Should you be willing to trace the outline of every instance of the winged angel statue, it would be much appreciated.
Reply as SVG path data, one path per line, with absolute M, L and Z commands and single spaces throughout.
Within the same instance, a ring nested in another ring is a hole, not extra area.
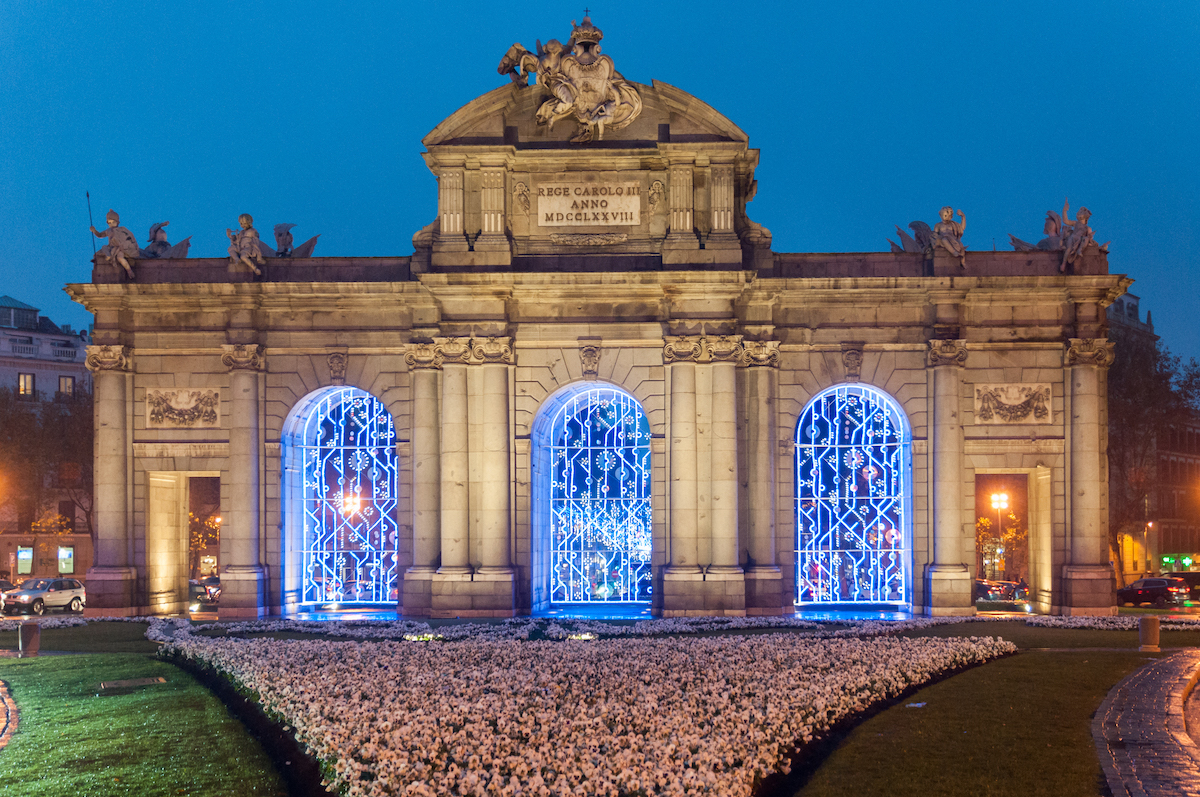
M 600 54 L 601 31 L 585 16 L 581 26 L 572 21 L 573 33 L 565 45 L 552 38 L 543 45 L 538 39 L 536 55 L 518 43 L 513 45 L 501 60 L 497 70 L 501 74 L 509 74 L 517 86 L 527 87 L 529 73 L 536 74 L 537 85 L 551 96 L 542 103 L 536 115 L 537 122 L 552 129 L 555 122 L 572 116 L 581 129 L 571 142 L 583 143 L 601 139 L 605 128 L 616 130 L 629 125 L 641 113 L 642 101 L 636 88 L 617 71 L 610 56 Z

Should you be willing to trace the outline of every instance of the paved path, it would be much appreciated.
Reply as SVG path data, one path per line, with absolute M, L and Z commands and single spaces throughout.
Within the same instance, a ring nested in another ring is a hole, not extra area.
M 1184 698 L 1200 673 L 1200 650 L 1190 649 L 1158 660 L 1130 674 L 1111 690 L 1093 719 L 1092 732 L 1103 770 L 1113 797 L 1177 797 L 1181 795 L 1200 797 L 1200 749 L 1188 734 L 1184 720 Z

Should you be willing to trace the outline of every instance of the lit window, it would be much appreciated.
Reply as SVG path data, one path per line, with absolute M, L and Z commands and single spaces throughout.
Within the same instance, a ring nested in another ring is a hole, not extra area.
M 25 397 L 33 397 L 35 394 L 35 375 L 31 373 L 20 373 L 18 376 L 18 395 Z
M 33 555 L 33 547 L 17 547 L 17 573 L 20 575 L 28 575 L 32 573 Z
M 60 546 L 58 549 L 58 573 L 63 574 L 74 574 L 74 550 L 73 546 Z
M 68 397 L 73 396 L 75 387 L 75 376 L 60 376 L 58 392 L 62 395 Z

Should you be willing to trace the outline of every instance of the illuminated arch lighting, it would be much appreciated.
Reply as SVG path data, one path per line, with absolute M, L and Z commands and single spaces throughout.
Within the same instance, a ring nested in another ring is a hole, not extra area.
M 299 599 L 302 604 L 396 604 L 395 586 L 398 575 L 397 477 L 396 436 L 393 419 L 382 403 L 369 393 L 354 387 L 331 387 L 309 397 L 291 425 L 292 431 L 283 441 L 290 450 L 284 460 L 297 462 L 302 470 L 298 510 L 302 515 L 301 565 Z
M 893 398 L 867 385 L 837 385 L 818 394 L 805 409 L 797 426 L 795 442 L 796 506 L 796 605 L 829 604 L 911 604 L 911 437 L 905 417 Z
M 652 482 L 649 422 L 637 399 L 615 386 L 593 386 L 566 391 L 548 402 L 535 429 L 535 439 L 548 457 L 545 472 L 538 477 L 549 481 L 537 493 L 548 505 L 541 540 L 549 549 L 545 577 L 548 582 L 548 602 L 554 606 L 606 603 L 651 603 L 652 510 L 651 505 Z

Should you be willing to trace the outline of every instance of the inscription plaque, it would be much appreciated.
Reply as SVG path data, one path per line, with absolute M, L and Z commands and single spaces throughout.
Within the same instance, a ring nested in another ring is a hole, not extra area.
M 537 222 L 539 226 L 603 226 L 622 225 L 635 226 L 640 224 L 641 196 L 641 186 L 635 182 L 604 182 L 600 183 L 548 183 L 537 186 Z

